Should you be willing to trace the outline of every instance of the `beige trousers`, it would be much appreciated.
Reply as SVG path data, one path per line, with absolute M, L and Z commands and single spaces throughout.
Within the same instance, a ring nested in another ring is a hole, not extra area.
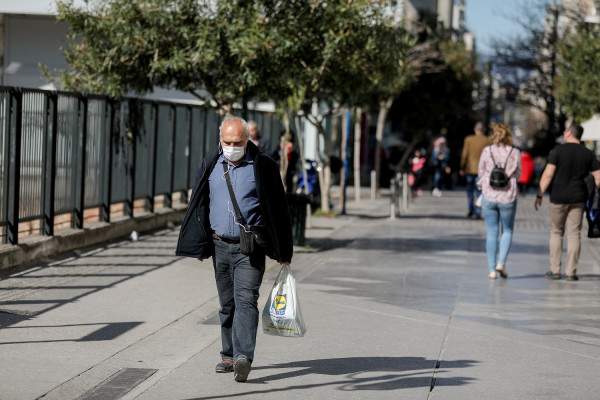
M 550 203 L 551 230 L 549 248 L 550 246 L 550 268 L 553 273 L 561 273 L 561 265 L 563 237 L 566 229 L 567 235 L 567 254 L 565 271 L 567 276 L 575 275 L 580 254 L 582 221 L 586 203 L 560 204 Z

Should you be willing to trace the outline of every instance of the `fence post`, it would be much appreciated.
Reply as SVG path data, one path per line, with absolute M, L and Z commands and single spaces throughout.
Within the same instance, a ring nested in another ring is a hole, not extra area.
M 137 101 L 134 99 L 129 99 L 128 104 L 128 115 L 127 126 L 131 133 L 131 137 L 128 141 L 131 145 L 131 157 L 127 157 L 128 168 L 127 169 L 129 177 L 129 189 L 126 196 L 126 208 L 125 212 L 128 217 L 133 218 L 134 214 L 135 189 L 136 179 L 136 159 L 138 128 L 138 114 Z
M 78 187 L 75 198 L 75 208 L 74 208 L 72 228 L 83 229 L 84 215 L 85 182 L 86 154 L 88 123 L 88 98 L 82 95 L 79 97 L 78 108 L 78 126 L 81 126 L 81 139 L 77 150 L 79 153 L 77 158 L 78 160 L 77 173 L 74 177 Z M 77 178 L 79 178 L 79 182 L 77 182 Z
M 104 175 L 106 178 L 104 183 L 103 181 L 104 190 L 102 204 L 100 208 L 100 214 L 102 222 L 110 222 L 111 213 L 112 191 L 112 170 L 113 148 L 113 138 L 115 130 L 115 100 L 108 98 L 106 100 L 107 110 L 110 110 L 109 124 L 108 145 L 107 153 L 108 155 L 105 167 Z
M 172 125 L 171 132 L 172 132 L 170 145 L 171 167 L 171 174 L 170 179 L 169 194 L 164 196 L 164 204 L 165 208 L 172 208 L 173 200 L 174 177 L 175 171 L 175 146 L 177 130 L 177 119 L 176 106 L 172 104 L 170 108 L 172 115 Z
M 18 89 L 11 89 L 10 104 L 10 123 L 9 121 L 11 139 L 10 140 L 10 158 L 8 176 L 9 184 L 8 203 L 7 212 L 8 210 L 7 221 L 8 225 L 7 234 L 9 243 L 14 245 L 18 244 L 19 208 L 20 184 L 21 146 L 22 120 L 22 92 Z
M 404 172 L 406 173 L 402 173 L 402 212 L 404 213 L 408 210 L 409 192 L 408 177 L 408 173 Z
M 54 216 L 56 163 L 56 144 L 58 127 L 58 119 L 57 115 L 58 105 L 58 96 L 56 92 L 48 93 L 48 103 L 46 113 L 46 127 L 44 148 L 45 154 L 44 170 L 42 174 L 42 186 L 44 199 L 42 205 L 43 207 L 41 233 L 47 236 L 53 236 L 54 232 Z
M 390 183 L 390 219 L 393 220 L 396 218 L 397 211 L 396 204 L 397 191 L 396 188 L 396 180 L 395 178 L 391 178 Z
M 377 196 L 377 184 L 376 179 L 377 181 L 377 175 L 375 170 L 372 170 L 370 174 L 370 178 L 371 182 L 370 191 L 371 200 L 375 200 Z
M 187 144 L 186 155 L 188 157 L 187 161 L 187 167 L 186 182 L 190 182 L 190 177 L 193 172 L 192 161 L 192 146 L 193 124 L 193 111 L 191 106 L 188 106 L 189 119 L 188 138 Z M 188 190 L 183 190 L 182 194 L 181 203 L 188 203 Z
M 158 132 L 158 106 L 156 102 L 152 102 L 152 115 L 154 119 L 153 130 L 152 135 L 153 133 L 153 144 L 151 154 L 151 159 L 152 171 L 150 177 L 151 181 L 150 183 L 151 185 L 150 196 L 148 200 L 148 208 L 149 212 L 154 213 L 155 207 L 156 185 L 156 156 L 157 152 Z
M 2 212 L 0 216 L 2 221 L 8 221 L 8 206 L 10 182 L 8 178 L 10 158 L 10 137 L 11 133 L 10 114 L 11 95 L 10 91 L 2 92 L 2 105 L 3 107 L 2 112 L 5 116 L 2 128 L 4 132 L 3 138 L 4 142 L 2 145 L 4 153 L 2 155 L 2 167 L 5 173 L 1 189 L 3 194 L 2 199 Z M 8 241 L 7 230 L 7 226 L 2 226 L 2 238 L 1 242 L 5 245 Z

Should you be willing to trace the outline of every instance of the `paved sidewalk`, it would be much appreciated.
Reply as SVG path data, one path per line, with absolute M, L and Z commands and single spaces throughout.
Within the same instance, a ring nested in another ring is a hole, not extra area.
M 428 195 L 415 199 L 407 214 L 393 221 L 388 218 L 389 199 L 385 197 L 372 201 L 365 194 L 361 203 L 347 202 L 348 215 L 335 218 L 312 217 L 308 247 L 296 249 L 292 267 L 299 282 L 299 295 L 308 329 L 306 337 L 294 339 L 268 336 L 259 331 L 256 356 L 248 383 L 234 383 L 232 374 L 214 374 L 220 348 L 216 293 L 211 263 L 173 256 L 178 231 L 167 230 L 144 236 L 135 242 L 120 242 L 37 267 L 13 271 L 0 279 L 0 400 L 101 398 L 112 400 L 122 387 L 133 387 L 122 399 L 390 399 L 597 399 L 600 386 L 597 378 L 600 367 L 600 242 L 584 239 L 579 270 L 580 282 L 548 281 L 542 277 L 548 268 L 548 202 L 538 214 L 533 209 L 533 196 L 519 200 L 515 235 L 507 266 L 509 278 L 492 281 L 487 278 L 484 221 L 465 219 L 466 201 L 464 192 L 455 191 L 434 199 Z M 279 267 L 271 261 L 263 286 L 262 307 Z M 120 379 L 102 382 L 121 372 Z

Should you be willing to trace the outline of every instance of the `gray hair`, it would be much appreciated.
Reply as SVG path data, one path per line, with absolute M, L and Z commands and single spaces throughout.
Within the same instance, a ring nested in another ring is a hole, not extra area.
M 227 123 L 234 122 L 238 122 L 242 124 L 244 128 L 246 139 L 250 138 L 249 137 L 249 130 L 248 123 L 242 118 L 234 116 L 228 116 L 223 119 L 223 120 L 219 128 L 219 139 L 222 139 L 222 130 L 223 126 Z

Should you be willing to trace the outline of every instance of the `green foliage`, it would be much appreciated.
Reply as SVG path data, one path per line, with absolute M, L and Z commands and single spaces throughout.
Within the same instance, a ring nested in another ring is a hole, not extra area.
M 278 68 L 275 78 L 281 80 L 277 86 L 284 89 L 270 96 L 294 112 L 303 111 L 305 115 L 309 115 L 313 100 L 326 100 L 329 104 L 350 102 L 355 103 L 363 98 L 365 92 L 394 80 L 390 75 L 395 74 L 398 67 L 398 53 L 410 46 L 407 41 L 401 42 L 400 29 L 394 29 L 382 12 L 381 2 L 365 1 L 330 1 L 300 0 L 291 2 L 271 2 L 267 12 L 269 16 L 267 23 L 275 41 L 271 55 L 273 62 Z
M 562 74 L 558 79 L 558 85 L 557 98 L 567 112 L 573 116 L 576 121 L 581 122 L 600 112 L 600 28 L 596 25 L 581 26 L 576 33 L 564 39 L 559 49 L 560 53 L 559 66 Z
M 206 100 L 206 91 L 221 109 L 229 110 L 234 102 L 264 90 L 262 79 L 262 61 L 268 50 L 269 37 L 259 13 L 259 8 L 252 2 L 233 1 L 163 0 L 115 0 L 108 2 L 86 2 L 82 9 L 75 6 L 73 0 L 58 2 L 58 20 L 67 21 L 72 28 L 65 54 L 71 69 L 62 73 L 60 77 L 64 88 L 112 95 L 118 97 L 131 91 L 142 94 L 152 91 L 153 87 L 176 88 Z
M 288 107 L 308 113 L 313 99 L 325 99 L 329 102 L 357 101 L 369 89 L 397 85 L 400 55 L 409 45 L 400 29 L 392 27 L 382 12 L 381 2 L 366 0 L 346 1 L 299 0 L 286 2 L 274 0 L 137 0 L 85 1 L 83 7 L 78 7 L 73 0 L 59 0 L 58 5 L 58 20 L 69 22 L 71 32 L 65 54 L 71 69 L 62 72 L 58 79 L 65 89 L 108 94 L 117 98 L 129 92 L 143 94 L 152 91 L 155 86 L 182 90 L 203 99 L 213 99 L 221 109 L 230 110 L 233 103 L 250 98 L 268 98 L 286 102 Z

